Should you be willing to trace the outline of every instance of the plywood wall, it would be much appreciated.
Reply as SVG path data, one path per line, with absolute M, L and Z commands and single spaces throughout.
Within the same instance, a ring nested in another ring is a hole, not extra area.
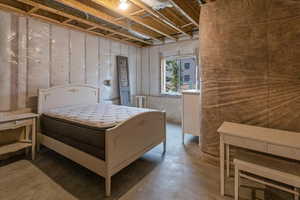
M 127 45 L 114 41 L 61 27 L 30 18 L 19 16 L 1 11 L 0 14 L 0 74 L 0 111 L 7 111 L 29 107 L 36 109 L 38 88 L 45 88 L 72 83 L 89 84 L 100 87 L 100 95 L 101 100 L 111 100 L 118 101 L 119 96 L 118 92 L 116 59 L 117 54 L 129 57 L 129 63 L 131 94 L 135 95 L 140 88 L 137 83 L 141 82 L 139 76 L 141 64 L 141 49 L 136 47 Z M 111 80 L 111 86 L 104 86 L 103 80 Z
M 168 120 L 178 123 L 181 123 L 181 97 L 179 96 L 175 97 L 163 95 L 160 93 L 161 61 L 162 56 L 168 56 L 181 55 L 192 54 L 198 51 L 199 45 L 199 40 L 188 40 L 190 41 L 185 41 L 158 46 L 151 47 L 142 49 L 141 71 L 137 71 L 142 80 L 138 84 L 139 90 L 141 94 L 148 96 L 148 104 L 152 109 L 166 110 Z
M 38 88 L 48 88 L 50 85 L 50 25 L 36 20 L 29 20 L 27 27 L 28 36 L 27 43 L 28 47 L 27 52 L 27 91 L 28 103 L 29 107 L 34 107 L 37 101 Z
M 51 38 L 50 43 L 51 53 L 50 74 L 51 79 L 50 81 L 50 85 L 53 86 L 68 84 L 70 79 L 69 75 L 70 67 L 70 47 L 70 42 L 68 38 L 69 38 L 70 31 L 64 28 L 56 26 L 51 26 Z
M 11 75 L 10 77 L 11 71 L 11 64 L 10 60 L 11 56 L 10 52 L 11 44 L 9 38 L 11 34 L 11 18 L 9 14 L 5 13 L 0 13 L 0 44 L 0 76 L 0 88 L 1 86 L 0 93 L 0 111 L 5 110 L 11 106 L 11 100 L 10 96 L 11 90 L 10 84 L 11 86 Z

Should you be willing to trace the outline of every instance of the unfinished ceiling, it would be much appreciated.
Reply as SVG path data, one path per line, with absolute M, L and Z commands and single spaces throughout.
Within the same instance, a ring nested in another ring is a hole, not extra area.
M 82 31 L 102 36 L 108 38 L 137 46 L 149 46 L 154 43 L 162 43 L 167 39 L 177 41 L 182 36 L 192 37 L 194 32 L 198 31 L 200 10 L 200 5 L 198 0 L 128 0 L 128 9 L 124 10 L 119 8 L 120 0 L 0 0 L 0 9 L 12 11 L 44 20 L 53 23 L 65 26 Z

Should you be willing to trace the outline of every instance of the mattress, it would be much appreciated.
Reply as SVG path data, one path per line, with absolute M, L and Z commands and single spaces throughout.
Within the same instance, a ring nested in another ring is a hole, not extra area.
M 51 109 L 47 112 L 43 114 L 45 115 L 56 118 L 89 126 L 103 129 L 110 128 L 138 114 L 146 112 L 155 111 L 150 109 L 132 107 L 116 105 L 108 104 L 93 104 L 91 105 L 77 105 L 60 107 L 53 109 Z
M 113 127 L 134 116 L 141 113 L 148 112 L 154 110 L 147 109 L 123 106 L 107 104 L 95 104 L 93 105 L 82 105 L 68 106 L 52 109 L 42 115 L 40 119 L 41 127 L 43 134 L 80 150 L 103 160 L 105 160 L 105 130 L 109 128 Z

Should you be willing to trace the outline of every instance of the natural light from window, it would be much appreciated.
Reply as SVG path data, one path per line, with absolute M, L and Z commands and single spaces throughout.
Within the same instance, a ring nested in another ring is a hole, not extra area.
M 182 90 L 196 89 L 197 87 L 197 70 L 196 57 L 194 56 L 179 56 L 175 57 L 166 57 L 162 59 L 161 68 L 161 94 L 176 95 L 180 95 Z

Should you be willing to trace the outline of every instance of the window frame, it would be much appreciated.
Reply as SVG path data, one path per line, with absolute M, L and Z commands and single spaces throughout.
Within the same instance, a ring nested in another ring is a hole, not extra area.
M 190 75 L 184 75 L 183 78 L 183 82 L 189 82 L 191 78 L 190 79 Z
M 195 87 L 196 91 L 199 87 L 199 66 L 197 60 L 197 56 L 193 54 L 186 54 L 186 55 L 168 56 L 161 56 L 160 63 L 160 88 L 159 86 L 160 94 L 161 96 L 180 97 L 182 94 L 181 90 L 180 92 L 173 93 L 171 92 L 166 92 L 166 70 L 166 60 L 169 59 L 177 60 L 180 59 L 186 59 L 193 58 L 195 62 L 196 74 L 194 75 L 196 75 L 195 79 L 196 79 Z

